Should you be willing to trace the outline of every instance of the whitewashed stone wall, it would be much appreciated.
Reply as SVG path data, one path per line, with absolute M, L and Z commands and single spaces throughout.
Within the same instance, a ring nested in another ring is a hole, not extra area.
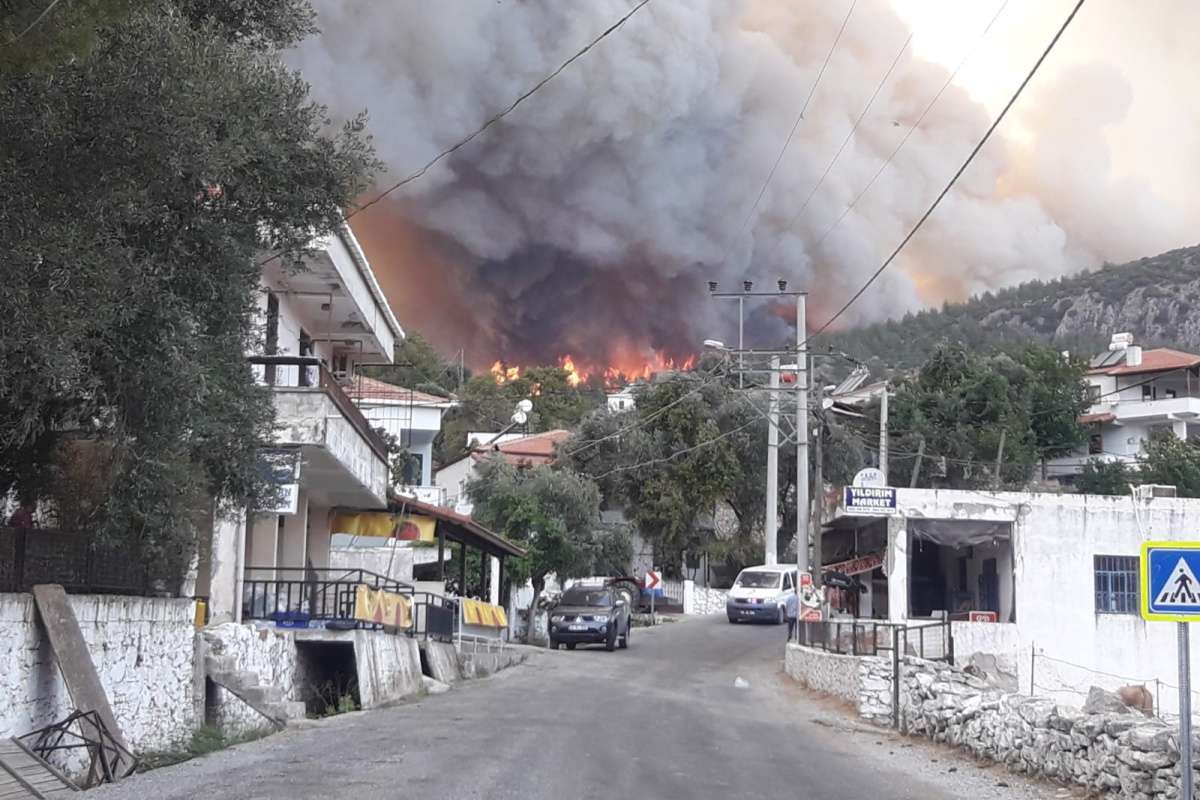
M 949 664 L 905 657 L 901 665 L 900 722 L 903 731 L 970 751 L 974 756 L 1006 765 L 1010 770 L 1078 786 L 1095 793 L 1132 800 L 1178 797 L 1180 747 L 1174 727 L 1130 709 L 1123 712 L 1087 713 L 1043 697 L 1031 697 L 994 689 L 985 681 Z M 888 658 L 844 656 L 791 644 L 785 650 L 785 672 L 806 687 L 853 702 L 862 717 L 882 725 L 892 723 L 892 664 Z M 1200 737 L 1192 741 L 1193 753 L 1200 757 Z
M 286 700 L 301 701 L 302 679 L 293 632 L 249 624 L 226 623 L 206 628 L 203 633 L 207 655 L 236 657 L 237 669 L 256 673 L 261 684 L 278 687 Z M 271 723 L 260 714 L 233 694 L 218 686 L 213 686 L 208 699 L 208 714 L 212 723 L 229 735 L 240 735 L 269 728 Z
M 684 613 L 691 615 L 703 615 L 725 613 L 728 591 L 699 586 L 695 585 L 694 581 L 684 581 Z
M 868 659 L 831 653 L 790 643 L 785 648 L 785 673 L 809 689 L 844 699 L 857 707 L 862 689 L 861 677 L 862 667 L 861 662 Z
M 1080 786 L 1095 792 L 1137 800 L 1178 797 L 1179 745 L 1174 727 L 1135 712 L 1091 714 L 1057 704 L 1053 700 L 997 691 L 959 669 L 907 657 L 904 661 L 902 701 L 902 723 L 908 732 L 970 750 L 974 755 L 1005 764 L 1012 770 Z M 1194 753 L 1199 749 L 1195 740 L 1191 743 Z
M 196 676 L 194 606 L 192 600 L 93 595 L 71 595 L 70 602 L 117 721 L 127 742 L 135 752 L 166 749 L 188 738 L 201 721 Z M 0 594 L 0 739 L 20 735 L 62 719 L 74 710 L 45 634 L 37 619 L 31 594 Z M 83 764 L 79 761 L 62 763 L 70 772 L 76 772 Z

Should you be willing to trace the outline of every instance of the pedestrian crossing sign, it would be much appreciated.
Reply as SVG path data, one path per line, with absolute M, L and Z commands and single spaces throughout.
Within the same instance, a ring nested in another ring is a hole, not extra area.
M 1145 620 L 1187 622 L 1200 621 L 1200 561 L 1200 541 L 1178 541 L 1174 542 L 1143 542 L 1140 563 L 1140 579 L 1141 615 Z

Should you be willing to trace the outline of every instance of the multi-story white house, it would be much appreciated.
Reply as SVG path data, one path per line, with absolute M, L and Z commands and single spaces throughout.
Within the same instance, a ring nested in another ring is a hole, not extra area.
M 214 514 L 210 548 L 201 548 L 203 554 L 197 582 L 197 595 L 208 595 L 213 621 L 240 619 L 246 581 L 285 579 L 289 570 L 302 581 L 305 568 L 328 567 L 331 511 L 334 507 L 386 508 L 389 477 L 387 444 L 342 387 L 360 363 L 391 363 L 395 342 L 405 336 L 349 226 L 343 226 L 338 232 L 314 243 L 314 255 L 297 264 L 274 259 L 263 265 L 259 307 L 263 333 L 261 347 L 248 357 L 254 375 L 271 389 L 277 418 L 273 446 L 264 459 L 283 490 L 278 508 L 223 510 Z
M 432 465 L 434 440 L 441 429 L 443 414 L 458 404 L 455 400 L 400 386 L 378 379 L 360 375 L 353 378 L 347 387 L 347 392 L 373 426 L 386 432 L 400 449 L 406 452 L 410 461 L 400 478 L 392 487 L 397 493 L 434 505 L 444 505 L 444 492 L 434 484 Z
M 1120 333 L 1113 336 L 1108 350 L 1092 359 L 1087 375 L 1088 389 L 1094 403 L 1080 420 L 1090 428 L 1088 444 L 1069 456 L 1048 461 L 1046 470 L 1050 476 L 1068 479 L 1079 472 L 1090 458 L 1135 464 L 1144 442 L 1156 431 L 1169 431 L 1182 440 L 1200 433 L 1200 356 L 1167 348 L 1144 349 L 1133 343 L 1132 334 Z

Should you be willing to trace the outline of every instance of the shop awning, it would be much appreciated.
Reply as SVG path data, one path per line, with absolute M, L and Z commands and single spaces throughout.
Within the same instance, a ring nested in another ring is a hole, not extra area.
M 392 495 L 389 499 L 389 509 L 390 513 L 431 519 L 435 521 L 435 536 L 438 532 L 445 538 L 478 549 L 495 557 L 523 557 L 527 554 L 525 549 L 507 540 L 468 517 L 445 508 L 431 505 L 409 498 Z

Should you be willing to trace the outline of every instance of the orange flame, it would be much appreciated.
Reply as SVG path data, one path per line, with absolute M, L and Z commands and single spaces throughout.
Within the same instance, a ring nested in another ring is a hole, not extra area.
M 569 385 L 576 387 L 588 379 L 588 373 L 580 371 L 576 366 L 570 354 L 560 357 L 560 366 L 567 374 L 566 379 Z
M 647 358 L 645 354 L 628 354 L 616 357 L 608 366 L 579 363 L 573 355 L 565 354 L 558 359 L 559 368 L 565 371 L 568 384 L 573 387 L 578 387 L 587 382 L 594 375 L 601 375 L 606 389 L 613 390 L 621 388 L 637 380 L 648 380 L 660 372 L 673 371 L 688 371 L 695 367 L 696 357 L 692 355 L 678 361 L 659 351 L 652 351 L 652 356 Z M 499 359 L 491 367 L 489 371 L 494 381 L 500 385 L 519 379 L 522 375 L 523 367 L 509 367 Z M 541 386 L 537 386 L 531 390 L 535 395 L 540 393 Z
M 498 360 L 492 364 L 490 371 L 496 383 L 500 385 L 520 378 L 521 367 L 505 367 L 502 361 Z

